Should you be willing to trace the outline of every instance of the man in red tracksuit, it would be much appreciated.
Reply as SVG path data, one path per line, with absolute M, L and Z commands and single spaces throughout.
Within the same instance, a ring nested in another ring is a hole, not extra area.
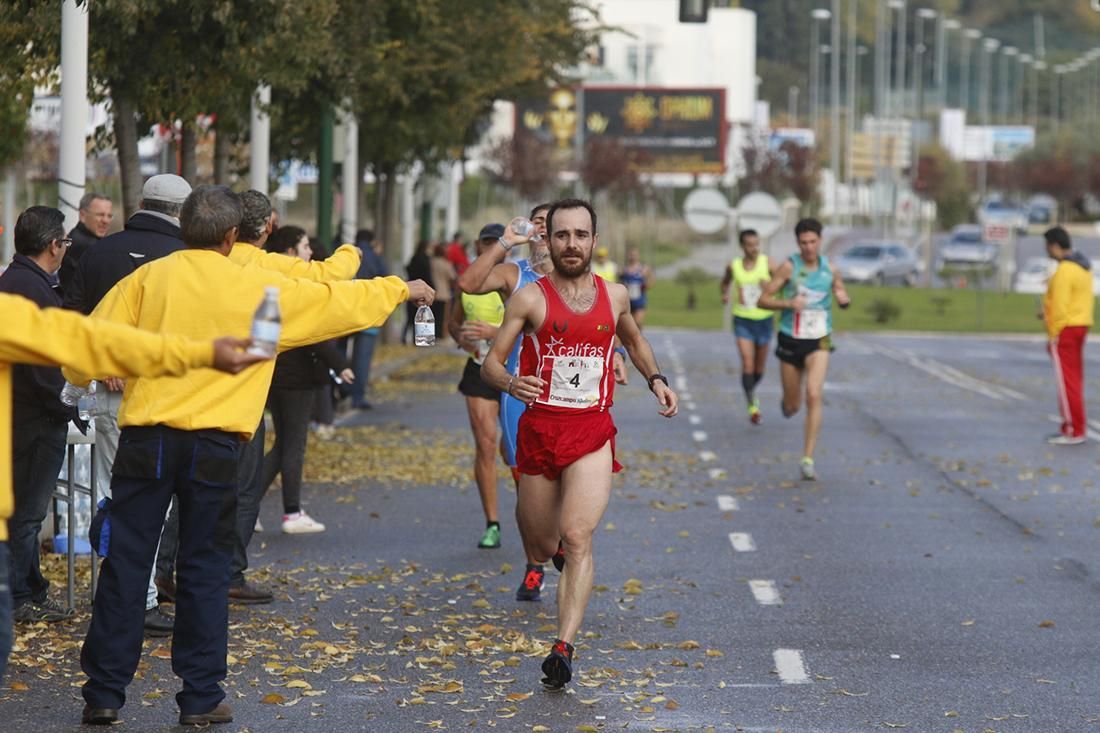
M 1094 303 L 1093 280 L 1088 259 L 1073 250 L 1069 234 L 1062 227 L 1054 227 L 1044 234 L 1048 256 L 1059 263 L 1049 282 L 1043 302 L 1043 315 L 1049 338 L 1048 348 L 1055 371 L 1062 422 L 1061 431 L 1048 437 L 1047 442 L 1054 445 L 1073 445 L 1085 443 L 1087 431 L 1083 374 L 1083 351 L 1088 330 L 1093 324 Z

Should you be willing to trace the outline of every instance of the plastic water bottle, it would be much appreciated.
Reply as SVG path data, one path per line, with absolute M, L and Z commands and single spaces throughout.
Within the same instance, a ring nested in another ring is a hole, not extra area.
M 63 388 L 60 393 L 59 397 L 61 402 L 67 406 L 72 407 L 77 405 L 80 399 L 87 393 L 86 389 L 72 384 L 66 381 Z
M 435 346 L 435 322 L 434 315 L 430 308 L 426 305 L 421 305 L 416 312 L 414 320 L 414 344 L 417 346 Z
M 248 353 L 269 357 L 275 356 L 281 330 L 281 318 L 279 304 L 279 291 L 277 287 L 270 286 L 265 288 L 264 298 L 255 313 L 250 335 L 252 343 L 248 349 Z
M 99 390 L 96 382 L 92 382 L 86 391 L 77 402 L 78 415 L 80 419 L 87 422 L 96 417 L 108 414 L 107 396 L 105 392 Z
M 535 233 L 535 225 L 529 220 L 523 217 L 519 217 L 511 222 L 511 227 L 513 232 L 523 237 L 532 243 L 540 241 L 541 237 Z

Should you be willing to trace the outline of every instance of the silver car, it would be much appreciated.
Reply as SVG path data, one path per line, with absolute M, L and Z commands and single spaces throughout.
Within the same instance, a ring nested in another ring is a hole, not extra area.
M 994 265 L 998 254 L 998 246 L 984 241 L 981 227 L 974 225 L 961 225 L 954 228 L 949 239 L 941 248 L 939 257 L 942 266 L 966 267 L 971 268 L 986 267 Z
M 836 258 L 833 263 L 845 282 L 880 285 L 895 284 L 911 286 L 917 282 L 921 268 L 919 260 L 911 249 L 902 244 L 894 242 L 859 242 Z

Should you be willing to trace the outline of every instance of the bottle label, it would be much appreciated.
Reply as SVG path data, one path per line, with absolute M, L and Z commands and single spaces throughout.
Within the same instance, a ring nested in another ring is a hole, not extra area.
M 435 327 L 434 323 L 415 322 L 414 325 L 414 332 L 415 338 L 434 338 L 435 334 Z
M 280 323 L 268 321 L 254 321 L 251 331 L 251 337 L 253 341 L 277 343 L 280 335 Z

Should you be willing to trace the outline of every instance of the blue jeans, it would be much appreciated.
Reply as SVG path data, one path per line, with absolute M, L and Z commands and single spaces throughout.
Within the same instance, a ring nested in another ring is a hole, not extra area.
M 365 397 L 373 354 L 378 335 L 377 329 L 368 329 L 358 333 L 354 337 L 352 361 L 352 368 L 355 375 L 355 380 L 351 387 L 350 393 L 353 407 L 362 407 L 367 401 Z
M 41 574 L 38 537 L 65 457 L 67 442 L 67 423 L 43 416 L 21 420 L 12 437 L 13 486 L 15 509 L 9 522 L 10 582 L 12 603 L 16 607 L 28 602 L 40 603 L 46 600 L 49 583 Z
M 8 548 L 6 542 L 0 541 L 0 683 L 2 683 L 6 669 L 7 660 L 13 644 L 12 611 L 12 605 L 8 575 Z

